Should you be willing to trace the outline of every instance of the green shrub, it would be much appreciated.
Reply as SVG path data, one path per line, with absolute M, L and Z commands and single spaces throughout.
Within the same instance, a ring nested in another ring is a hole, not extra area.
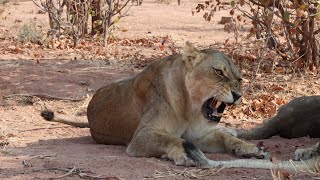
M 18 36 L 20 42 L 23 43 L 29 42 L 33 43 L 42 44 L 42 40 L 43 34 L 41 30 L 42 29 L 36 28 L 38 27 L 34 24 L 30 25 L 25 24 L 20 28 Z

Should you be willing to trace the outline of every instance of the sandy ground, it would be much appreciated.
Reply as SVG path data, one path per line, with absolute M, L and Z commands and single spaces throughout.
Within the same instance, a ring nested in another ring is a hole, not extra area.
M 34 60 L 30 54 L 0 53 L 0 179 L 47 179 L 51 178 L 70 179 L 96 179 L 100 178 L 107 179 L 246 179 L 272 179 L 270 170 L 240 169 L 218 169 L 204 170 L 174 166 L 172 162 L 153 158 L 141 158 L 127 157 L 124 146 L 97 145 L 90 136 L 89 130 L 43 121 L 39 114 L 45 107 L 52 109 L 61 114 L 70 115 L 81 115 L 77 118 L 85 119 L 83 110 L 91 95 L 100 87 L 114 80 L 129 76 L 141 70 L 104 60 L 73 60 L 73 53 L 66 60 L 50 59 L 46 58 Z M 168 5 L 146 1 L 141 7 L 132 7 L 129 16 L 120 21 L 119 28 L 127 30 L 114 32 L 116 37 L 129 38 L 145 38 L 151 35 L 164 37 L 170 35 L 173 42 L 179 47 L 187 40 L 202 46 L 225 40 L 225 39 L 233 36 L 223 31 L 223 25 L 216 24 L 221 15 L 217 15 L 211 23 L 205 23 L 200 15 L 192 16 L 191 9 L 196 2 L 183 2 L 181 6 L 177 6 L 175 1 Z M 270 88 L 276 85 L 285 89 L 272 93 L 286 100 L 303 95 L 319 94 L 320 83 L 317 75 L 294 76 L 290 79 L 283 75 L 270 75 L 256 79 L 255 94 L 271 93 Z M 8 3 L 1 14 L 0 37 L 14 36 L 20 24 L 35 18 L 45 24 L 47 20 L 46 15 L 36 14 L 37 8 L 29 1 L 15 3 Z M 318 140 L 306 137 L 288 140 L 278 137 L 263 140 L 265 145 L 269 146 L 272 154 L 278 159 L 290 159 L 295 148 L 310 146 Z M 262 116 L 248 115 L 243 111 L 250 101 L 257 97 L 254 93 L 248 91 L 245 96 L 248 100 L 241 106 L 231 109 L 221 124 L 229 127 L 242 128 L 249 128 L 261 123 Z M 236 159 L 233 155 L 225 154 L 206 154 L 212 160 Z M 311 175 L 300 172 L 290 172 L 292 179 L 312 179 Z M 0 41 L 0 48 L 7 48 Z M 16 23 L 14 19 L 20 19 L 21 23 Z M 154 52 L 148 49 L 146 54 Z M 221 13 L 227 14 L 228 9 Z M 66 174 L 73 169 L 72 173 Z M 52 54 L 58 52 L 53 50 Z M 14 14 L 12 18 L 9 14 Z

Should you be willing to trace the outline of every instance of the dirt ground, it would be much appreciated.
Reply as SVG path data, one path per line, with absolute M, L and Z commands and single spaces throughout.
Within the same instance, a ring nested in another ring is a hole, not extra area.
M 61 114 L 78 116 L 85 119 L 85 107 L 92 94 L 100 87 L 114 80 L 126 77 L 136 73 L 143 69 L 144 64 L 134 62 L 135 58 L 154 59 L 154 53 L 158 52 L 158 58 L 173 52 L 169 51 L 159 53 L 155 43 L 150 47 L 141 47 L 137 48 L 112 46 L 113 50 L 125 54 L 132 50 L 140 55 L 116 61 L 118 56 L 91 58 L 83 52 L 54 49 L 23 49 L 16 51 L 17 45 L 9 45 L 9 39 L 15 37 L 21 25 L 35 19 L 40 22 L 47 24 L 47 15 L 34 13 L 38 10 L 31 1 L 11 2 L 1 7 L 0 34 L 0 163 L 0 179 L 48 179 L 52 178 L 67 179 L 215 179 L 272 179 L 271 170 L 241 169 L 215 169 L 205 170 L 173 166 L 173 162 L 152 158 L 141 158 L 127 157 L 124 146 L 99 145 L 95 143 L 91 137 L 88 129 L 75 128 L 65 125 L 44 121 L 39 114 L 45 108 L 52 109 Z M 191 9 L 197 1 L 183 2 L 181 6 L 177 6 L 175 1 L 168 4 L 159 4 L 146 0 L 141 7 L 132 6 L 128 17 L 122 19 L 114 36 L 127 39 L 170 36 L 170 40 L 179 48 L 187 39 L 200 47 L 224 41 L 233 36 L 223 31 L 223 26 L 217 23 L 221 16 L 229 13 L 227 9 L 216 15 L 214 20 L 209 23 L 204 23 L 201 16 L 191 16 Z M 246 111 L 259 99 L 265 97 L 272 99 L 273 104 L 281 100 L 275 108 L 296 96 L 320 94 L 320 86 L 319 75 L 309 74 L 268 74 L 256 77 L 253 90 L 248 89 L 250 78 L 244 69 L 245 100 L 242 105 L 230 109 L 222 121 L 222 125 L 235 128 L 251 128 L 261 123 L 265 116 L 261 113 Z M 297 147 L 307 147 L 319 140 L 306 137 L 294 139 L 284 139 L 277 136 L 263 141 L 277 159 L 288 160 Z M 290 172 L 291 179 L 313 179 L 314 175 L 301 172 Z M 234 155 L 224 154 L 206 154 L 210 159 L 217 160 L 235 159 Z

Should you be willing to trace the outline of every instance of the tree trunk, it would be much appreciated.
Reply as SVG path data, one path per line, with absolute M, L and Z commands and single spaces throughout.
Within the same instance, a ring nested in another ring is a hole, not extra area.
M 111 19 L 113 15 L 113 11 L 112 7 L 113 5 L 113 1 L 111 0 L 107 0 L 108 8 L 108 12 L 107 10 L 105 14 L 104 25 L 104 46 L 107 46 L 108 45 L 109 33 L 109 28 L 111 23 Z
M 94 10 L 94 14 L 92 16 L 92 26 L 91 35 L 96 35 L 94 34 L 101 33 L 102 35 L 103 31 L 103 19 L 101 13 L 102 13 L 101 10 L 101 0 L 93 0 L 92 5 L 92 9 Z

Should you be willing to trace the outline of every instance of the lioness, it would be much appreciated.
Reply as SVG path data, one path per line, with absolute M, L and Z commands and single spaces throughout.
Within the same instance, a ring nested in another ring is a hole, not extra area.
M 114 82 L 98 90 L 94 95 L 88 106 L 87 115 L 89 124 L 78 123 L 55 117 L 51 111 L 42 111 L 42 116 L 49 120 L 57 121 L 77 126 L 89 127 L 92 137 L 97 143 L 115 145 L 127 145 L 126 151 L 128 155 L 136 157 L 158 157 L 171 159 L 177 165 L 207 167 L 220 166 L 220 164 L 214 163 L 206 158 L 202 152 L 231 152 L 239 156 L 249 156 L 264 157 L 264 153 L 255 145 L 236 138 L 234 132 L 226 128 L 216 126 L 220 120 L 227 105 L 237 104 L 241 101 L 242 91 L 240 86 L 241 77 L 232 60 L 222 53 L 214 50 L 208 49 L 200 51 L 187 42 L 180 55 L 174 55 L 157 61 L 147 67 L 140 73 L 130 78 Z

